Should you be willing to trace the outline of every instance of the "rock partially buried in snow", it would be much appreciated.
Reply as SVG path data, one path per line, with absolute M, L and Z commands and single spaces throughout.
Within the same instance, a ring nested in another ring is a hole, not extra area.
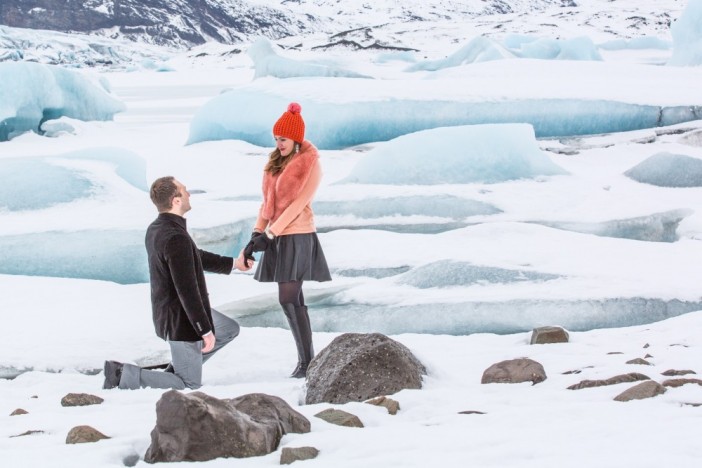
M 678 378 L 676 379 L 670 379 L 666 380 L 661 384 L 665 387 L 671 387 L 676 388 L 688 384 L 696 384 L 702 386 L 702 379 L 686 378 Z
M 319 450 L 313 447 L 296 447 L 294 448 L 286 447 L 282 449 L 280 461 L 280 465 L 286 464 L 290 464 L 296 461 L 301 461 L 313 459 L 317 457 L 319 453 Z
M 627 402 L 636 399 L 644 399 L 654 397 L 662 394 L 666 392 L 666 388 L 654 381 L 645 381 L 623 392 L 614 398 L 615 401 Z
M 69 393 L 63 397 L 61 401 L 61 405 L 65 407 L 85 406 L 94 405 L 100 404 L 104 402 L 103 398 L 91 394 L 83 393 Z
M 494 364 L 484 371 L 481 381 L 482 384 L 497 383 L 519 383 L 531 381 L 534 385 L 544 381 L 547 377 L 543 366 L 539 363 L 533 360 L 526 358 L 518 358 L 520 359 L 507 360 Z
M 315 416 L 331 424 L 347 427 L 363 428 L 364 426 L 361 420 L 357 416 L 342 410 L 330 408 L 317 413 Z
M 86 425 L 80 425 L 82 426 L 77 426 L 71 429 L 67 435 L 66 444 L 90 443 L 105 439 L 111 438 L 90 426 Z
M 307 385 L 306 404 L 326 403 L 341 404 L 353 401 L 364 401 L 375 397 L 393 394 L 404 389 L 418 389 L 422 387 L 422 375 L 426 373 L 424 365 L 402 344 L 378 333 L 365 334 L 347 333 L 337 337 L 313 359 L 307 373 Z
M 366 401 L 365 403 L 377 406 L 381 406 L 386 408 L 389 414 L 396 415 L 400 408 L 399 402 L 390 398 L 384 396 L 376 398 Z
M 586 388 L 593 388 L 595 387 L 613 385 L 628 382 L 640 381 L 645 380 L 651 380 L 648 376 L 638 373 L 629 373 L 602 380 L 584 380 L 577 384 L 572 385 L 567 388 L 570 390 L 576 390 Z
M 241 458 L 264 455 L 275 451 L 286 430 L 292 427 L 309 427 L 309 421 L 305 424 L 295 420 L 306 418 L 288 407 L 281 399 L 261 394 L 249 395 L 232 400 L 221 400 L 200 392 L 184 394 L 171 389 L 163 395 L 156 405 L 157 420 L 155 428 L 151 431 L 151 444 L 146 453 L 144 459 L 147 463 L 185 461 L 206 461 L 223 457 L 232 457 Z M 247 409 L 253 414 L 246 414 Z
M 569 335 L 567 331 L 561 327 L 553 326 L 536 327 L 532 332 L 530 344 L 540 344 L 563 343 L 569 342 Z

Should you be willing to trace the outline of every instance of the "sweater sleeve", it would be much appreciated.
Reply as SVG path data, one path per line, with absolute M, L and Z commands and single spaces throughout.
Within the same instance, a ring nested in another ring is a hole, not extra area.
M 311 171 L 309 178 L 297 197 L 283 212 L 274 223 L 270 226 L 269 231 L 276 235 L 284 231 L 287 226 L 295 219 L 312 200 L 321 181 L 321 166 L 318 160 Z
M 164 254 L 170 270 L 172 280 L 180 302 L 191 324 L 200 336 L 213 330 L 197 286 L 197 276 L 194 253 L 191 242 L 185 235 L 174 236 L 165 244 Z
M 263 232 L 268 225 L 268 220 L 264 219 L 262 215 L 263 206 L 263 202 L 259 209 L 259 211 L 257 219 L 253 229 L 254 231 Z

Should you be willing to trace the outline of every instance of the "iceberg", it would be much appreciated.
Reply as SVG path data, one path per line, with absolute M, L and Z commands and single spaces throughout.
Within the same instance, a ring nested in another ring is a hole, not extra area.
M 23 132 L 30 131 L 41 133 L 40 126 L 44 121 L 65 116 L 81 120 L 111 120 L 115 114 L 122 111 L 126 108 L 124 104 L 109 93 L 104 80 L 91 80 L 82 73 L 56 66 L 22 62 L 0 63 L 0 141 L 6 141 Z
M 444 59 L 419 62 L 407 68 L 407 72 L 422 71 L 434 71 L 466 64 L 516 57 L 514 54 L 493 40 L 483 36 L 478 36 L 473 39 L 467 44 L 460 49 Z
M 649 49 L 667 50 L 672 48 L 672 43 L 654 36 L 642 36 L 629 39 L 617 39 L 598 44 L 598 49 L 609 50 L 626 50 Z
M 681 15 L 671 26 L 671 31 L 673 38 L 673 53 L 667 65 L 680 66 L 697 66 L 702 65 L 702 0 L 689 0 L 686 8 L 682 11 Z
M 498 99 L 486 101 L 432 100 L 403 99 L 392 95 L 401 91 L 401 84 L 346 78 L 336 78 L 334 84 L 323 78 L 298 78 L 285 81 L 290 85 L 282 88 L 288 95 L 302 94 L 309 97 L 308 88 L 317 86 L 338 91 L 337 96 L 359 92 L 365 96 L 349 102 L 335 102 L 328 100 L 300 99 L 306 119 L 306 137 L 320 149 L 340 149 L 373 142 L 384 142 L 405 134 L 440 127 L 495 123 L 528 123 L 532 125 L 538 138 L 621 132 L 670 125 L 702 118 L 702 106 L 677 106 L 667 107 L 602 100 L 578 99 Z M 289 98 L 266 88 L 272 85 L 268 83 L 263 86 L 246 86 L 226 92 L 210 100 L 197 111 L 191 122 L 187 145 L 207 141 L 230 139 L 241 140 L 262 147 L 272 146 L 271 127 L 289 103 Z M 385 96 L 372 96 L 372 92 L 388 92 Z M 416 88 L 425 84 L 413 82 L 412 87 Z M 434 82 L 426 82 L 426 86 L 434 86 Z M 385 89 L 391 84 L 392 90 Z
M 526 58 L 552 60 L 586 60 L 601 61 L 602 58 L 595 45 L 590 38 L 583 36 L 569 39 L 562 39 L 538 38 L 532 41 L 523 41 L 518 48 L 510 49 L 517 57 Z
M 304 77 L 340 77 L 363 78 L 371 78 L 364 75 L 332 66 L 308 62 L 298 61 L 283 57 L 276 54 L 271 43 L 268 39 L 260 37 L 247 50 L 248 55 L 253 59 L 255 72 L 254 79 L 269 76 L 281 78 Z
M 533 128 L 527 124 L 488 124 L 470 126 L 448 127 L 422 131 L 400 137 L 374 149 L 361 159 L 346 178 L 342 179 L 340 183 L 393 184 L 415 184 L 420 185 L 476 183 L 493 183 L 545 175 L 556 175 L 567 174 L 564 170 L 550 160 L 540 149 L 536 141 Z
M 673 153 L 661 152 L 650 157 L 623 173 L 628 177 L 639 182 L 662 187 L 702 187 L 702 159 L 692 157 Z

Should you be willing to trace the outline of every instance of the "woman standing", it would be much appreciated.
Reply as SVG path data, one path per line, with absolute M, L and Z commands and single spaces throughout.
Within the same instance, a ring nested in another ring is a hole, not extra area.
M 331 277 L 316 231 L 311 203 L 321 180 L 321 170 L 317 148 L 310 142 L 304 139 L 305 125 L 299 104 L 291 103 L 272 128 L 277 148 L 270 155 L 263 174 L 263 200 L 251 239 L 242 254 L 247 265 L 253 258 L 253 252 L 264 252 L 254 276 L 257 281 L 278 283 L 279 302 L 287 319 L 297 347 L 298 363 L 291 376 L 297 378 L 305 377 L 310 362 L 314 355 L 310 322 L 302 288 L 304 280 L 329 281 Z

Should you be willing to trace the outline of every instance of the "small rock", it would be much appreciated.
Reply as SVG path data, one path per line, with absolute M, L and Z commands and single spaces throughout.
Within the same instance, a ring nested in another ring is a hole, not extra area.
M 641 383 L 623 392 L 614 398 L 615 401 L 627 402 L 636 399 L 644 399 L 654 397 L 662 394 L 666 392 L 666 388 L 654 381 L 649 380 Z
M 63 397 L 61 401 L 61 405 L 65 407 L 86 406 L 91 405 L 100 404 L 105 401 L 103 398 L 93 395 L 85 393 L 69 393 Z
M 527 358 L 518 358 L 520 359 L 507 360 L 494 364 L 484 371 L 481 381 L 482 384 L 497 383 L 518 383 L 530 381 L 535 385 L 547 379 L 543 366 L 537 362 Z
M 363 428 L 364 426 L 358 417 L 345 411 L 330 408 L 315 415 L 317 417 L 329 423 L 347 427 L 354 427 Z
M 644 359 L 640 358 L 636 358 L 626 362 L 626 364 L 643 365 L 652 365 L 652 364 Z
M 104 439 L 108 439 L 110 438 L 90 426 L 84 425 L 78 426 L 71 429 L 68 434 L 66 440 L 66 444 L 73 444 L 95 442 Z
M 319 453 L 319 450 L 313 447 L 306 446 L 308 447 L 300 447 L 292 448 L 286 447 L 282 449 L 280 461 L 280 465 L 286 464 L 290 464 L 296 461 L 301 461 L 313 459 L 317 457 Z
M 565 329 L 555 326 L 546 326 L 533 329 L 530 344 L 541 344 L 564 343 L 569 342 L 569 334 Z
M 21 408 L 17 408 L 19 409 L 15 409 L 10 415 L 11 416 L 22 415 L 27 414 L 29 413 L 25 410 Z
M 613 385 L 622 383 L 646 380 L 650 380 L 650 378 L 644 374 L 634 373 L 630 373 L 628 374 L 620 375 L 604 380 L 585 380 L 570 386 L 566 389 L 575 390 L 586 388 L 591 388 L 595 387 Z
M 644 357 L 644 359 L 649 359 L 654 357 L 652 355 L 647 353 Z
M 661 373 L 662 375 L 667 376 L 678 376 L 692 374 L 696 374 L 696 372 L 692 370 L 677 370 L 671 369 Z
M 688 378 L 679 378 L 677 379 L 670 379 L 666 380 L 661 384 L 665 387 L 671 387 L 676 388 L 688 384 L 697 384 L 702 386 L 702 380 L 698 379 Z
M 687 402 L 689 403 L 682 403 L 681 406 L 687 406 L 698 407 L 702 406 L 702 403 L 691 403 Z
M 25 436 L 30 435 L 41 434 L 45 433 L 44 431 L 40 430 L 29 430 L 25 432 L 17 435 L 10 436 L 11 438 Z
M 615 351 L 613 352 L 609 352 L 606 354 L 611 355 L 620 355 L 625 353 L 621 352 Z
M 645 349 L 649 348 L 650 346 L 651 345 L 647 343 L 642 347 Z
M 487 414 L 485 413 L 480 411 L 474 410 L 464 410 L 466 411 L 461 411 L 457 414 L 467 414 L 465 415 L 472 414 Z
M 396 415 L 400 408 L 399 402 L 390 398 L 384 397 L 386 396 L 382 396 L 366 401 L 366 403 L 378 406 L 382 406 L 386 408 L 389 414 Z

